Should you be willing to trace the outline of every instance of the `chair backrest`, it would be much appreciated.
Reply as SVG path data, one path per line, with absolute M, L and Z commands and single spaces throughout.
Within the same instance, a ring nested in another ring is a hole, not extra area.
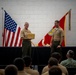
M 67 68 L 69 75 L 75 75 L 76 73 L 76 68 Z

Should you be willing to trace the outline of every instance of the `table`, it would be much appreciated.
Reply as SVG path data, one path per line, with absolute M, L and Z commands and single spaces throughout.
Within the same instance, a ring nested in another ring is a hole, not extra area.
M 22 57 L 22 47 L 0 47 L 0 65 L 5 65 L 12 64 L 14 59 L 18 57 Z M 50 59 L 50 54 L 51 48 L 49 47 L 32 47 L 31 58 L 32 56 L 32 64 L 35 65 L 47 65 L 48 61 L 49 57 Z M 76 54 L 76 47 L 62 47 L 62 54 L 63 58 L 61 59 L 66 59 L 66 54 L 69 49 L 73 50 Z M 76 55 L 74 57 L 76 60 Z

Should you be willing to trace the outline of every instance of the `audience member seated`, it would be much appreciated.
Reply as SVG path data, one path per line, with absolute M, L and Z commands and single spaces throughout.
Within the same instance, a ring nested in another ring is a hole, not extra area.
M 31 75 L 27 73 L 24 71 L 24 60 L 21 58 L 17 58 L 14 60 L 14 64 L 18 69 L 18 75 Z
M 62 71 L 58 66 L 54 66 L 52 67 L 51 67 L 49 71 L 49 75 L 62 75 Z
M 62 61 L 63 62 L 59 63 L 67 68 L 76 68 L 76 60 L 73 59 L 74 55 L 74 52 L 71 50 L 69 50 L 66 55 L 67 59 Z
M 53 57 L 57 59 L 59 63 L 61 61 L 61 57 L 62 58 L 60 53 L 56 52 L 52 53 L 51 57 Z M 59 68 L 60 68 L 65 75 L 68 75 L 68 72 L 66 67 L 58 63 Z
M 67 71 L 66 67 L 65 67 L 60 64 L 59 63 L 61 59 L 61 54 L 57 52 L 53 52 L 55 53 L 52 53 L 51 57 L 56 58 L 58 61 L 58 66 L 62 71 L 65 75 L 68 75 L 68 71 Z M 45 66 L 42 71 L 42 73 L 46 73 L 44 72 L 48 71 L 49 67 L 47 66 Z
M 49 69 L 53 66 L 58 66 L 58 60 L 55 58 L 51 57 L 48 62 L 48 70 L 44 73 L 41 75 L 49 75 Z M 65 75 L 63 72 L 62 75 Z
M 39 75 L 39 72 L 36 70 L 34 70 L 30 67 L 32 63 L 32 61 L 31 57 L 27 56 L 26 56 L 23 58 L 25 62 L 25 71 L 30 74 L 33 75 Z
M 5 72 L 4 70 L 5 75 L 18 75 L 18 70 L 16 66 L 14 65 L 9 65 L 5 67 Z
M 0 75 L 4 75 L 4 69 L 0 69 Z
M 49 64 L 50 66 L 57 65 L 58 65 L 58 60 L 55 58 L 49 58 L 48 63 L 48 65 L 43 68 L 42 73 L 42 74 L 48 71 L 49 69 Z M 55 61 L 56 61 L 56 62 L 55 63 Z

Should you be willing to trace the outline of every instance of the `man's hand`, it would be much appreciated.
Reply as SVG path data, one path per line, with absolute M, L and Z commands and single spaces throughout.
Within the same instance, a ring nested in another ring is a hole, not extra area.
M 50 48 L 52 45 L 52 43 L 50 43 Z
M 22 40 L 25 38 L 21 37 Z
M 61 46 L 62 45 L 58 45 L 57 48 L 60 48 Z

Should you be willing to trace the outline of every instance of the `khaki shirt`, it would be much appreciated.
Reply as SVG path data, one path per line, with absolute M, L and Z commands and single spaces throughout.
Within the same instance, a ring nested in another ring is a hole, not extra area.
M 45 66 L 42 71 L 42 74 L 48 71 L 49 70 L 48 66 Z
M 25 72 L 26 72 L 32 75 L 39 75 L 39 72 L 36 70 L 34 70 L 29 67 L 25 67 Z
M 65 75 L 68 75 L 68 71 L 66 67 L 60 64 L 58 64 L 59 67 Z
M 26 35 L 27 33 L 31 33 L 31 31 L 29 30 L 24 29 L 21 31 L 21 35 L 20 33 L 21 38 L 23 38 L 28 39 Z
M 4 69 L 0 69 L 0 75 L 4 75 Z
M 31 75 L 29 74 L 24 71 L 18 71 L 18 75 Z
M 63 65 L 58 64 L 58 66 L 62 71 L 65 75 L 68 75 L 68 71 L 67 71 L 66 67 L 62 66 Z M 42 71 L 42 74 L 48 71 L 49 70 L 48 66 L 45 66 Z
M 54 31 L 52 37 L 53 35 L 53 40 L 56 41 L 61 41 L 62 37 L 63 39 L 64 34 L 63 29 L 62 30 L 59 26 L 59 28 L 54 28 Z

